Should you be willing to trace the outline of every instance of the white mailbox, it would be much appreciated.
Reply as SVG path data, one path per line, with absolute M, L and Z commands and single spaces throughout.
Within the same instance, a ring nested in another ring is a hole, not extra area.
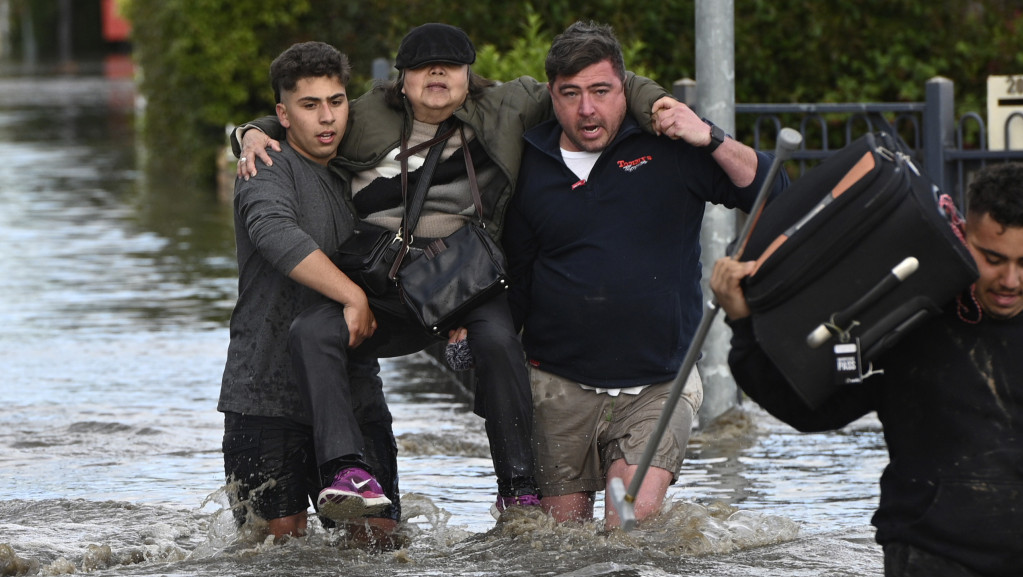
M 1023 150 L 1023 74 L 1019 75 L 989 76 L 987 82 L 988 110 L 987 120 L 988 150 Z M 1006 143 L 1006 129 L 1007 125 L 1009 139 Z

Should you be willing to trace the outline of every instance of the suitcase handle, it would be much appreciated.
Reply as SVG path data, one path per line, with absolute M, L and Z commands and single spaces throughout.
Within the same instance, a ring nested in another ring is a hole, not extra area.
M 857 323 L 853 318 L 885 295 L 918 270 L 920 261 L 911 255 L 900 262 L 872 288 L 867 293 L 845 309 L 832 314 L 828 322 L 820 324 L 807 336 L 806 341 L 809 347 L 815 349 L 827 342 L 834 335 L 838 335 L 841 342 L 847 342 L 849 332 Z

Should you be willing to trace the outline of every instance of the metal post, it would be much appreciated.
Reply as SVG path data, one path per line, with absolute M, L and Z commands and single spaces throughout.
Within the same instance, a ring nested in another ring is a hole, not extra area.
M 675 98 L 681 102 L 686 104 L 691 108 L 695 109 L 697 102 L 697 88 L 695 80 L 687 78 L 674 81 L 672 93 Z
M 955 188 L 952 171 L 947 169 L 944 150 L 955 147 L 954 88 L 953 80 L 938 76 L 927 81 L 925 92 L 925 105 L 923 130 L 924 168 L 936 184 L 946 193 L 953 195 Z
M 696 43 L 695 48 L 696 70 L 696 112 L 719 126 L 728 134 L 735 134 L 734 45 L 734 0 L 696 0 L 695 7 Z M 739 399 L 738 390 L 728 368 L 727 361 L 731 332 L 719 317 L 710 328 L 699 366 L 704 385 L 704 401 L 699 413 L 701 426 L 706 425 L 736 405 Z M 707 283 L 715 261 L 726 254 L 726 247 L 735 236 L 737 226 L 735 213 L 729 209 L 709 204 L 704 217 L 701 238 L 705 297 L 710 292 Z
M 58 53 L 59 62 L 62 67 L 67 67 L 71 65 L 73 55 L 72 37 L 73 7 L 71 0 L 59 0 L 58 5 Z
M 378 80 L 383 81 L 389 78 L 392 67 L 392 62 L 385 58 L 379 57 L 372 60 L 372 76 L 373 80 Z
M 0 61 L 10 58 L 12 50 L 11 38 L 10 5 L 10 0 L 0 0 Z
M 735 126 L 734 57 L 734 0 L 697 0 L 695 6 L 696 45 L 695 49 L 697 97 L 697 112 L 721 127 L 729 134 L 733 134 Z
M 34 24 L 32 12 L 32 4 L 22 6 L 20 27 L 22 35 L 22 53 L 23 63 L 28 66 L 34 66 L 38 59 L 38 48 L 35 35 Z

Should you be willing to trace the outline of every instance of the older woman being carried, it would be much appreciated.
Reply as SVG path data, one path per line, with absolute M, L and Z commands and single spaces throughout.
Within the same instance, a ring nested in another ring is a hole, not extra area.
M 435 138 L 441 123 L 452 118 L 462 128 L 448 139 L 429 184 L 424 207 L 412 237 L 419 239 L 446 237 L 476 218 L 462 146 L 469 148 L 481 198 L 486 229 L 496 240 L 500 237 L 504 215 L 516 183 L 526 129 L 554 116 L 548 86 L 526 76 L 500 85 L 474 74 L 470 67 L 476 57 L 474 46 L 461 29 L 433 22 L 412 29 L 402 41 L 396 58 L 397 80 L 379 86 L 351 103 L 348 130 L 330 167 L 343 175 L 350 186 L 345 192 L 360 219 L 397 232 L 404 213 L 399 152 Z M 362 439 L 357 428 L 343 417 L 351 410 L 346 366 L 350 357 L 388 357 L 414 353 L 438 341 L 437 337 L 411 318 L 396 289 L 367 299 L 376 321 L 375 333 L 360 344 L 350 339 L 343 305 L 331 301 L 307 310 L 292 326 L 291 346 L 300 388 L 309 400 L 321 466 L 330 479 L 319 500 L 329 505 L 332 500 L 359 500 L 360 487 L 350 486 L 344 471 L 367 466 L 362 460 Z M 531 393 L 521 345 L 513 327 L 505 294 L 500 294 L 475 308 L 462 319 L 474 355 L 476 376 L 474 412 L 484 418 L 498 484 L 498 498 L 492 510 L 498 513 L 510 506 L 538 506 L 530 438 L 532 422 Z M 632 114 L 649 130 L 651 112 L 678 104 L 655 82 L 629 74 L 626 87 Z M 240 176 L 254 175 L 256 159 L 284 132 L 272 117 L 252 123 L 261 129 L 244 131 Z M 412 190 L 428 148 L 408 159 L 408 190 Z M 360 517 L 358 507 L 346 507 L 342 517 Z

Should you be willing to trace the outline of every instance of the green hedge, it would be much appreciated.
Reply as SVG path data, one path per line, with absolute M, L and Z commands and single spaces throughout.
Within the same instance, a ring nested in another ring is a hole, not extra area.
M 628 65 L 668 86 L 677 79 L 694 76 L 695 1 L 627 2 L 623 0 L 592 0 L 584 5 L 566 0 L 537 1 L 535 5 L 490 1 L 471 2 L 453 10 L 450 0 L 409 0 L 398 5 L 391 1 L 271 0 L 255 3 L 220 0 L 122 0 L 134 27 L 134 49 L 144 77 L 140 88 L 149 102 L 144 120 L 145 140 L 153 162 L 202 178 L 212 178 L 214 152 L 223 142 L 223 126 L 270 112 L 273 104 L 266 75 L 270 60 L 293 42 L 313 39 L 331 42 L 351 57 L 356 76 L 349 91 L 356 96 L 369 86 L 373 58 L 391 56 L 408 27 L 430 21 L 443 21 L 465 28 L 480 50 L 476 71 L 503 80 L 527 73 L 542 79 L 542 59 L 552 36 L 575 20 L 588 18 L 612 24 L 628 50 Z M 955 81 L 959 111 L 984 109 L 987 75 L 1023 73 L 1023 55 L 1018 38 L 1023 36 L 1023 11 L 1014 0 L 735 0 L 736 95 L 738 102 L 921 101 L 926 80 L 939 74 Z

